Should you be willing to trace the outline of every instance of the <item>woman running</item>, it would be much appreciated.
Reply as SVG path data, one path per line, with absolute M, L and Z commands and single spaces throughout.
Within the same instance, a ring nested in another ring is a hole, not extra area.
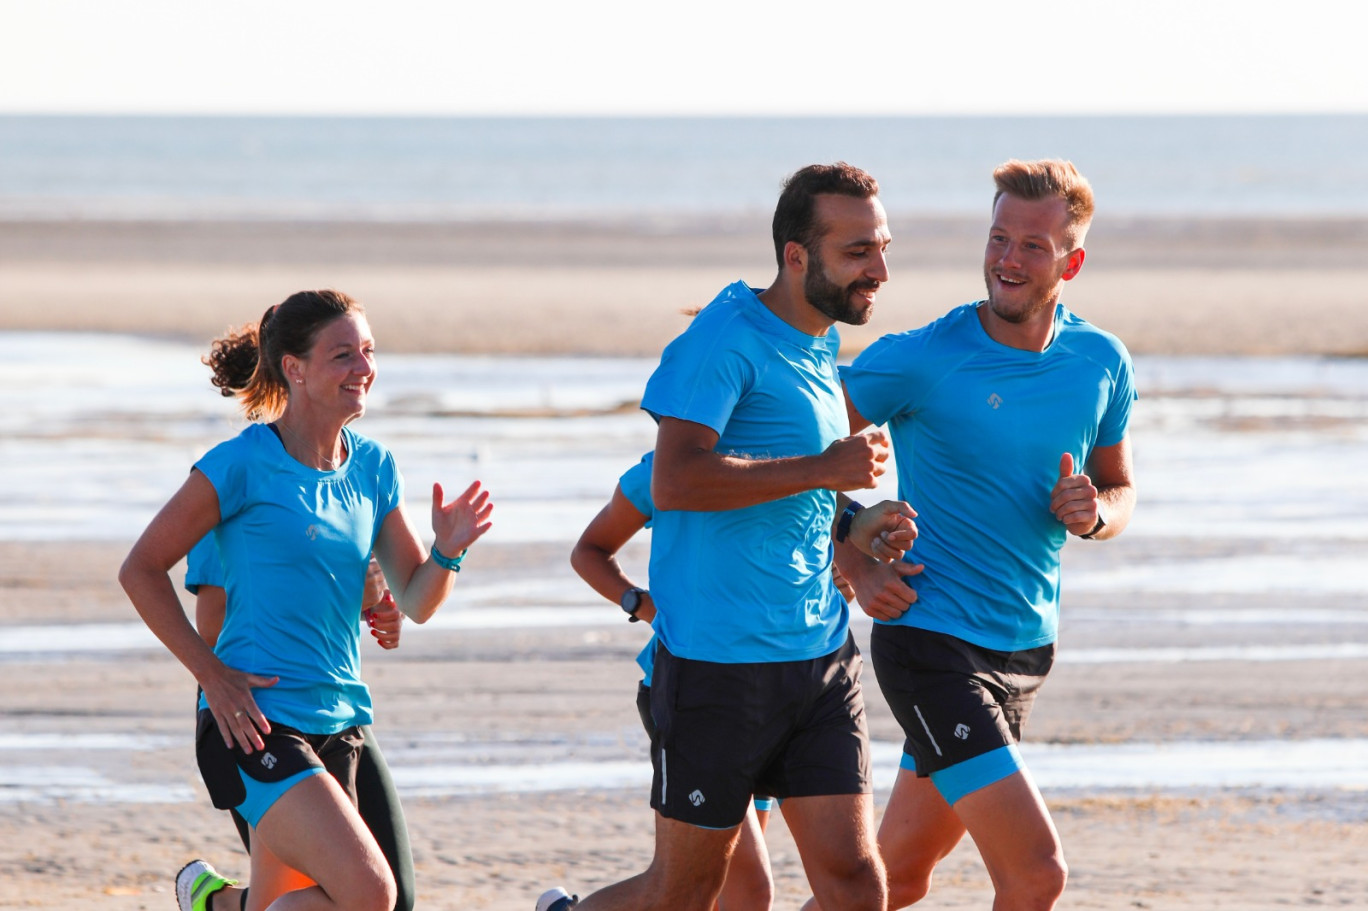
M 251 884 L 244 911 L 307 909 L 390 910 L 395 902 L 395 882 L 382 853 L 355 807 L 355 778 L 361 726 L 372 722 L 370 695 L 359 674 L 359 626 L 356 621 L 370 554 L 375 552 L 400 609 L 418 623 L 427 620 L 448 596 L 465 550 L 488 530 L 492 505 L 477 481 L 448 503 L 439 484 L 432 488 L 432 526 L 436 543 L 426 553 L 404 507 L 402 478 L 388 449 L 346 427 L 363 413 L 376 374 L 374 342 L 361 305 L 338 291 L 299 292 L 266 312 L 259 322 L 215 342 L 209 358 L 217 385 L 237 395 L 252 425 L 203 456 L 135 544 L 120 572 L 120 582 L 148 626 L 194 676 L 202 689 L 196 741 L 199 765 L 215 807 L 237 809 L 252 827 Z M 212 529 L 224 566 L 228 611 L 212 651 L 184 615 L 170 578 L 170 569 Z M 189 897 L 195 911 L 216 911 L 212 890 Z

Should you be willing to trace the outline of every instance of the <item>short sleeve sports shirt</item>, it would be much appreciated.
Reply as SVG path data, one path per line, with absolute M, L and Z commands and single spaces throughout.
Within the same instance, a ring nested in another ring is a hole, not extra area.
M 319 471 L 293 460 L 270 427 L 253 423 L 237 437 L 214 448 L 194 465 L 213 485 L 219 497 L 220 521 L 213 534 L 221 556 L 227 599 L 226 619 L 214 651 L 227 665 L 250 673 L 281 678 L 275 686 L 254 690 L 254 697 L 267 717 L 310 733 L 325 734 L 372 721 L 369 690 L 360 678 L 359 613 L 370 554 L 384 518 L 402 501 L 402 480 L 391 454 L 381 445 L 344 427 L 347 460 L 334 471 Z
M 650 572 L 657 617 L 654 629 L 672 653 L 690 659 L 732 664 L 810 659 L 835 651 L 846 639 L 849 609 L 831 581 L 832 549 L 830 539 L 836 496 L 829 490 L 811 490 L 773 501 L 725 511 L 656 510 Z M 641 406 L 659 420 L 668 417 L 704 425 L 719 433 L 715 451 L 746 460 L 818 455 L 849 430 L 834 359 L 840 340 L 834 328 L 818 338 L 801 332 L 774 315 L 743 282 L 727 286 L 666 349 L 646 388 Z
M 966 304 L 920 329 L 881 338 L 841 372 L 846 391 L 858 412 L 873 423 L 889 425 L 901 496 L 917 510 L 919 537 L 905 558 L 926 568 L 910 581 L 919 598 L 897 622 L 948 634 L 994 650 L 1017 651 L 1048 644 L 1056 638 L 1059 607 L 1059 554 L 1068 533 L 1049 508 L 1062 454 L 1070 452 L 1081 467 L 1095 448 L 1115 445 L 1124 438 L 1136 394 L 1131 359 L 1120 341 L 1057 305 L 1054 341 L 1041 353 L 999 345 L 981 326 L 976 304 Z

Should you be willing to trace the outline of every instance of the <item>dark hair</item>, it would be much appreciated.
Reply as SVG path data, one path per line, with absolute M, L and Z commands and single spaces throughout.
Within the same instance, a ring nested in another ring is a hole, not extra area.
M 283 412 L 288 399 L 288 385 L 281 367 L 284 355 L 303 357 L 308 354 L 319 331 L 328 323 L 349 313 L 365 313 L 361 304 L 342 292 L 330 290 L 297 292 L 265 312 L 259 322 L 245 325 L 214 341 L 209 354 L 201 360 L 213 370 L 212 382 L 224 397 L 238 397 L 249 420 L 273 420 Z
M 877 196 L 879 192 L 878 183 L 870 174 L 843 161 L 828 165 L 810 165 L 796 172 L 786 180 L 773 217 L 772 230 L 778 266 L 782 269 L 784 260 L 784 247 L 791 241 L 809 249 L 824 235 L 826 228 L 814 218 L 815 197 L 827 194 L 865 199 Z
M 1069 217 L 1066 233 L 1066 240 L 1072 250 L 1081 246 L 1092 218 L 1095 206 L 1093 192 L 1089 182 L 1070 161 L 1058 159 L 1027 161 L 1012 159 L 996 168 L 993 175 L 996 187 L 993 205 L 1005 194 L 1032 201 L 1057 197 L 1065 201 Z

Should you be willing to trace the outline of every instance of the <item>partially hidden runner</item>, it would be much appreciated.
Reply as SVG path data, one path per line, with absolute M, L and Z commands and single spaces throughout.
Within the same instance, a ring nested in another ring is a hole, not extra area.
M 650 490 L 653 453 L 649 453 L 622 475 L 609 501 L 583 531 L 571 553 L 571 563 L 580 576 L 597 592 L 620 606 L 629 622 L 653 622 L 656 608 L 648 589 L 639 586 L 623 572 L 616 556 L 633 536 L 652 525 L 654 510 Z M 771 868 L 763 834 L 775 802 L 773 798 L 756 795 L 746 815 L 717 904 L 717 911 L 763 911 L 772 905 L 773 887 Z M 651 744 L 656 744 L 656 727 L 651 715 L 650 692 L 655 661 L 656 638 L 654 633 L 636 659 L 644 675 L 638 687 L 636 705 Z

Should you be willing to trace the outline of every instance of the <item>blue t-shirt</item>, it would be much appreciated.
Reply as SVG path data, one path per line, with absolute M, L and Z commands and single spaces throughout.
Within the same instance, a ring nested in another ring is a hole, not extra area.
M 833 652 L 847 638 L 848 607 L 832 582 L 831 527 L 836 503 L 833 491 L 812 490 L 748 507 L 722 511 L 657 510 L 649 572 L 657 615 L 653 628 L 674 655 L 729 664 L 811 659 Z M 840 335 L 833 329 L 819 337 L 808 336 L 774 315 L 742 281 L 725 288 L 668 347 L 647 385 L 641 406 L 658 420 L 667 416 L 704 425 L 720 434 L 715 452 L 742 458 L 765 459 L 818 455 L 849 430 L 835 364 Z
M 215 447 L 194 465 L 217 490 L 221 520 L 213 533 L 222 561 L 228 611 L 214 652 L 231 668 L 280 679 L 276 686 L 254 690 L 254 697 L 267 718 L 311 733 L 326 734 L 372 721 L 369 689 L 361 682 L 358 615 L 371 551 L 384 519 L 402 501 L 402 479 L 390 453 L 378 443 L 343 428 L 348 459 L 334 471 L 319 471 L 293 460 L 270 427 L 254 423 L 235 438 Z
M 975 304 L 966 304 L 918 330 L 882 337 L 841 372 L 848 396 L 859 413 L 875 424 L 888 424 L 897 466 L 900 496 L 916 509 L 919 537 L 905 559 L 926 565 L 923 573 L 909 580 L 919 599 L 895 622 L 948 634 L 990 649 L 1016 652 L 1055 641 L 1059 614 L 1059 555 L 1068 533 L 1049 508 L 1062 454 L 1071 453 L 1078 472 L 1096 447 L 1113 446 L 1123 440 L 1136 393 L 1130 357 L 1120 341 L 1057 305 L 1053 340 L 1043 353 L 1015 349 L 993 341 L 982 327 Z
M 200 585 L 224 587 L 224 573 L 213 531 L 199 541 L 191 550 L 186 558 L 187 564 L 184 586 L 189 593 L 197 595 Z
M 654 452 L 644 454 L 641 460 L 621 476 L 618 485 L 625 497 L 635 509 L 646 517 L 645 528 L 652 528 L 654 508 L 650 490 L 652 465 Z M 643 684 L 650 687 L 652 681 L 657 638 L 654 634 L 635 659 L 644 673 Z

